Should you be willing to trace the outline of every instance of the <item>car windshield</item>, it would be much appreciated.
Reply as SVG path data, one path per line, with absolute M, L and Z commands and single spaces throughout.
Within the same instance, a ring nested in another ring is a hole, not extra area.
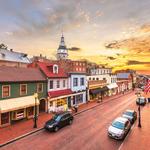
M 124 129 L 124 124 L 118 121 L 114 121 L 112 124 L 113 127 L 120 129 Z
M 138 98 L 139 103 L 140 102 L 144 102 L 146 100 L 143 98 Z
M 56 121 L 60 121 L 61 117 L 60 115 L 56 115 L 52 118 Z
M 133 116 L 133 113 L 128 111 L 127 111 L 125 112 L 124 113 L 124 114 L 129 116 Z

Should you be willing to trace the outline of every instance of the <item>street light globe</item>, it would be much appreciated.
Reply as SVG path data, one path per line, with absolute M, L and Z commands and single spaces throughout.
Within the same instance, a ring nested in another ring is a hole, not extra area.
M 38 98 L 38 93 L 34 93 L 34 98 Z

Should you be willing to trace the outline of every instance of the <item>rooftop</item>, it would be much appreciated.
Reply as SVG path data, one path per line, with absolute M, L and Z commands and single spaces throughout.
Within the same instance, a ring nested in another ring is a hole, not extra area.
M 14 67 L 0 66 L 0 82 L 14 82 L 29 81 L 46 81 L 46 79 L 42 73 L 39 69 L 31 68 L 18 68 Z

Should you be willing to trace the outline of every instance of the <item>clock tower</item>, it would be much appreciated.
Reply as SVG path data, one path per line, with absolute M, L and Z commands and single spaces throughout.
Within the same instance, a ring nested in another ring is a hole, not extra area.
M 61 40 L 59 46 L 57 50 L 57 60 L 66 60 L 68 57 L 68 51 L 65 44 L 64 39 L 64 37 L 62 33 Z

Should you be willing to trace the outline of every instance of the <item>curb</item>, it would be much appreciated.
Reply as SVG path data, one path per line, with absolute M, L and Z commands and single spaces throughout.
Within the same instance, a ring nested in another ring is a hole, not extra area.
M 40 128 L 35 130 L 22 135 L 17 137 L 2 144 L 0 144 L 0 148 L 8 145 L 9 144 L 10 144 L 21 139 L 33 134 L 40 131 L 44 129 L 44 127 L 42 127 Z M 120 95 L 117 96 L 119 97 L 115 97 L 109 100 L 105 101 L 104 101 L 89 108 L 83 110 L 79 112 L 73 114 L 73 116 L 76 116 L 82 113 L 90 110 L 101 105 L 109 102 L 115 100 L 115 99 L 120 97 L 123 96 L 122 94 Z M 129 93 L 125 93 L 124 95 L 131 93 L 132 92 L 127 92 Z

